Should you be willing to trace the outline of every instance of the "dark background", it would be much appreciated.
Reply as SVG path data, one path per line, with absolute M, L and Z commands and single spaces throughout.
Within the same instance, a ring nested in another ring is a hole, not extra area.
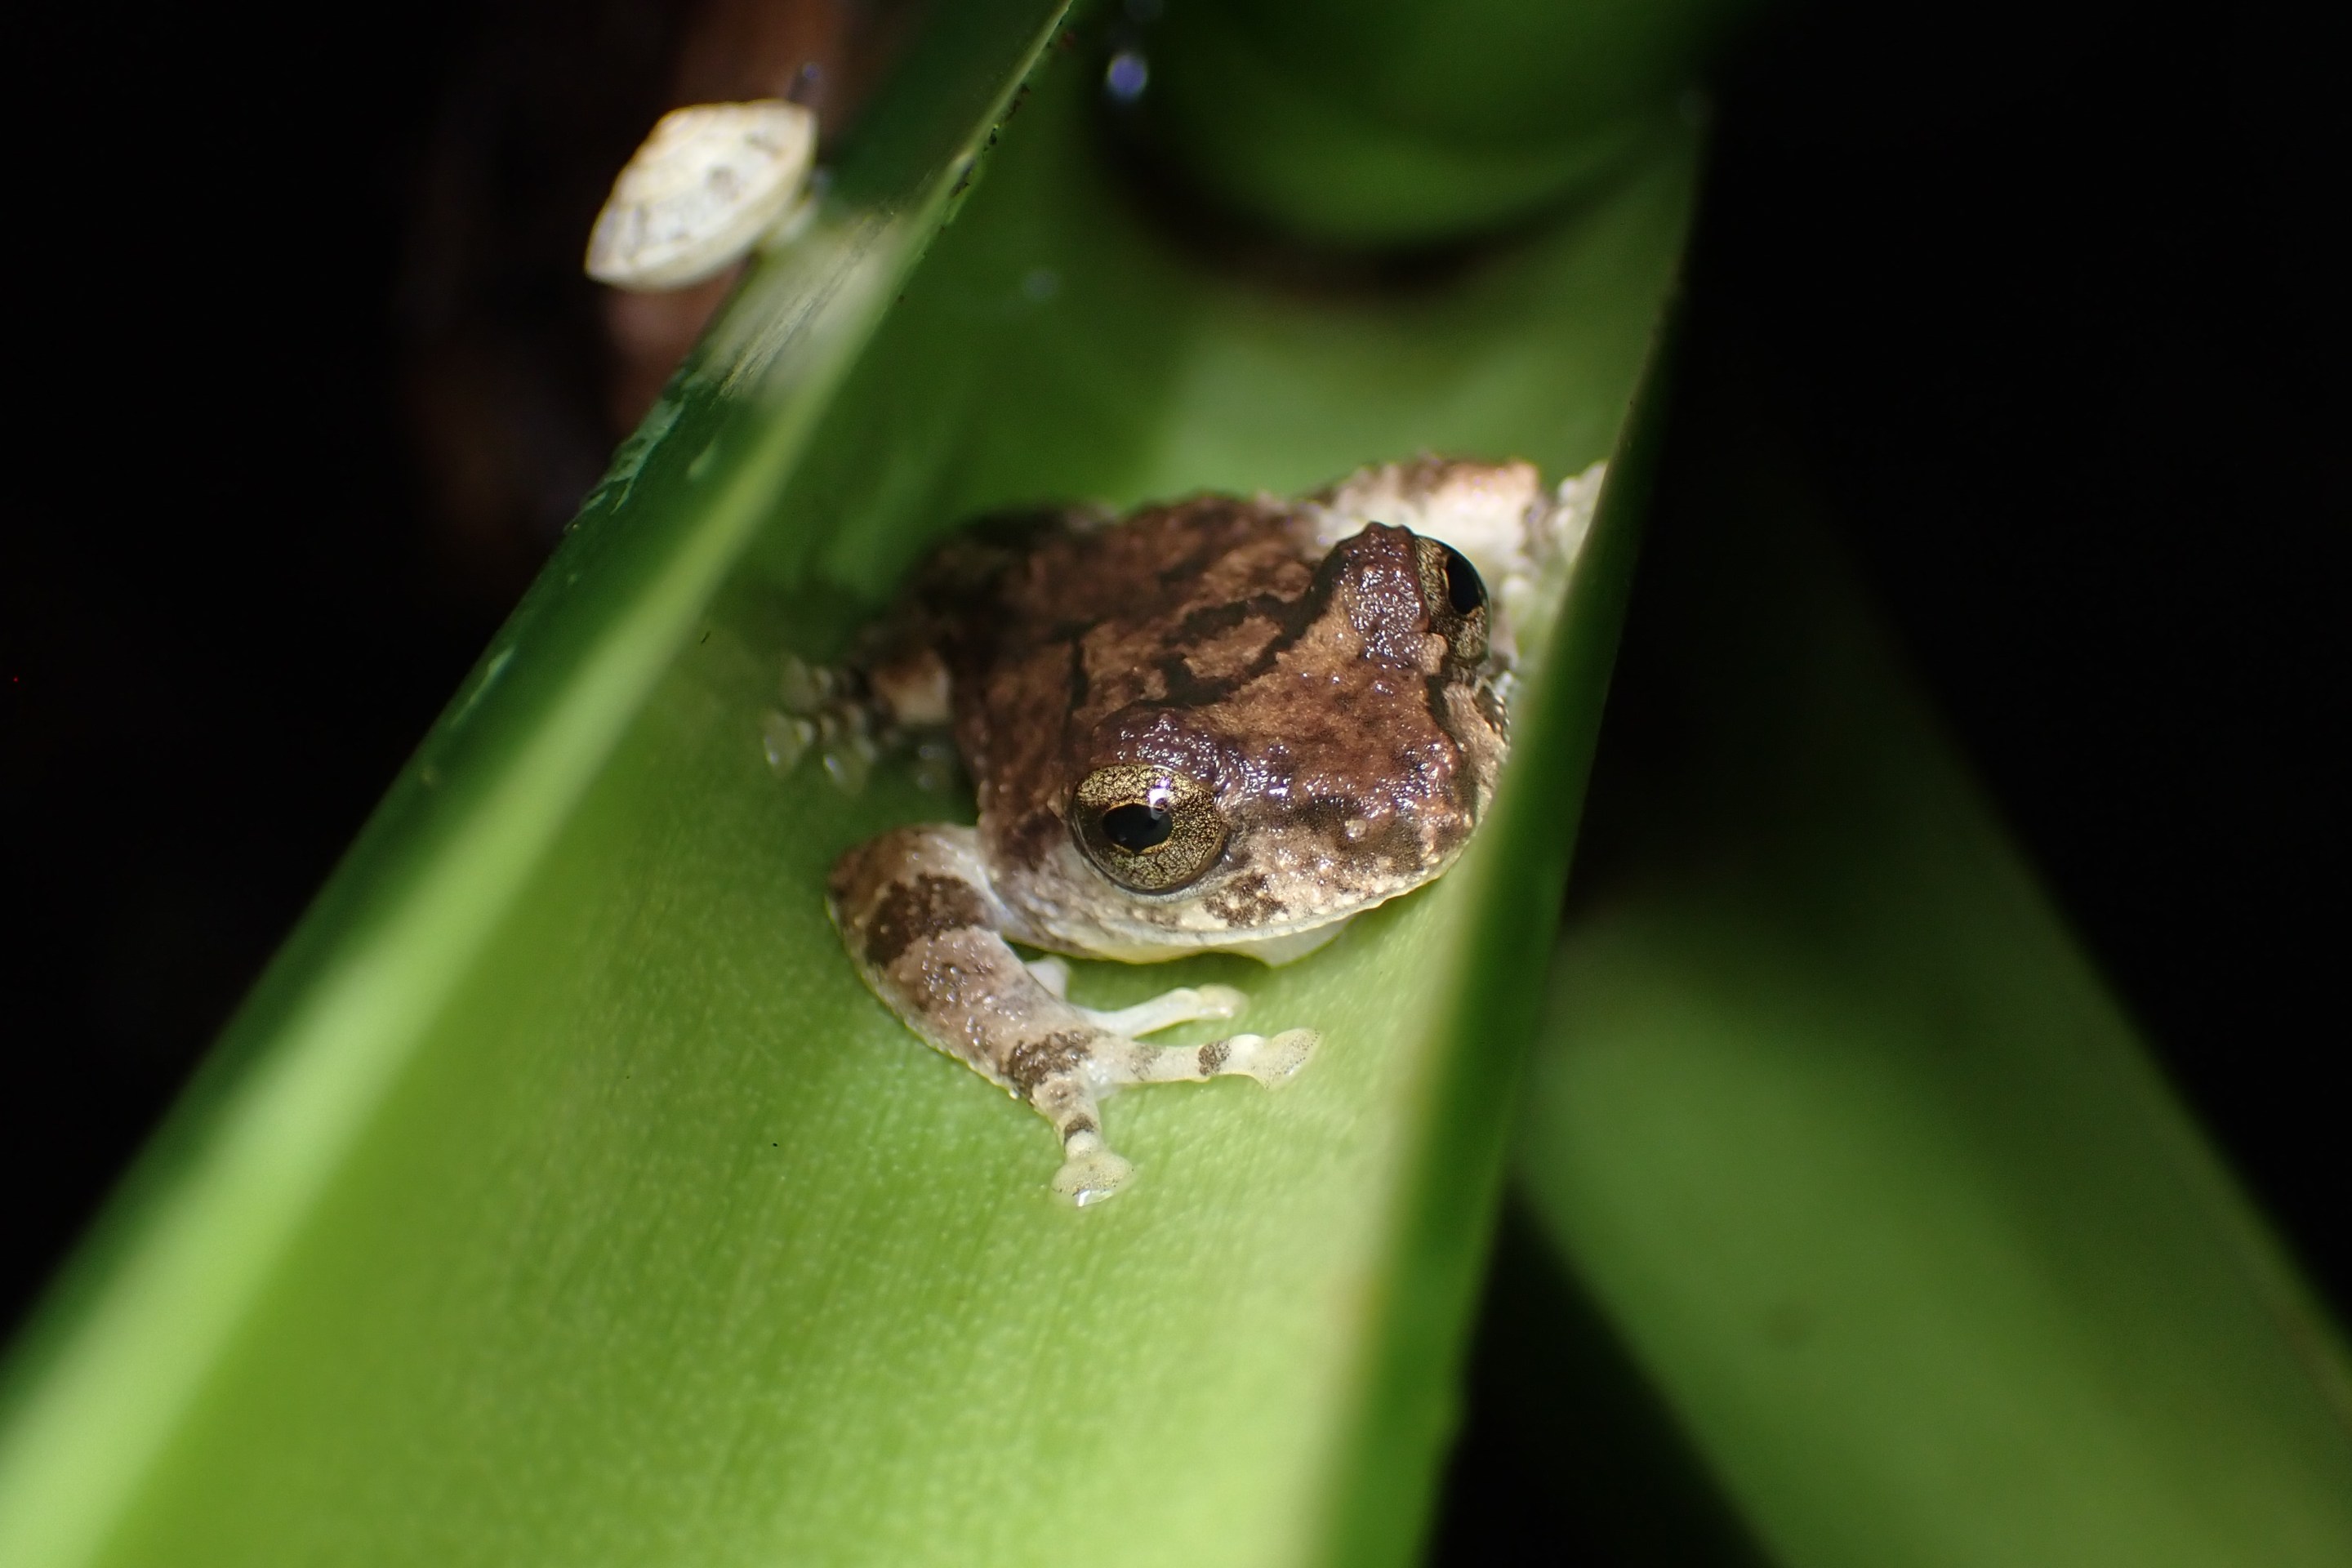
M 456 308 L 440 276 L 453 180 L 484 179 L 516 223 L 573 236 L 653 110 L 680 11 L 648 0 L 370 0 L 340 8 L 58 8 L 11 21 L 21 181 L 10 231 L 16 477 L 0 500 L 0 777 L 6 931 L 0 1054 L 0 1327 L 24 1310 L 478 652 L 602 457 L 593 299 L 558 268 L 477 265 Z M 2302 12 L 2226 7 L 2200 17 L 2090 4 L 1892 6 L 1854 2 L 1780 12 L 1734 58 L 1718 98 L 1718 150 L 1696 263 L 1688 377 L 1742 375 L 1766 390 L 1964 747 L 2190 1100 L 2338 1307 L 2352 1297 L 2342 1104 L 2329 1079 L 2347 1031 L 2322 1004 L 2336 963 L 2343 791 L 2320 754 L 2340 722 L 2342 541 L 2352 510 L 2345 435 L 2344 129 L 2326 42 Z M 469 534 L 420 428 L 418 364 L 449 339 L 453 309 L 539 377 L 490 414 L 539 442 L 538 493 Z

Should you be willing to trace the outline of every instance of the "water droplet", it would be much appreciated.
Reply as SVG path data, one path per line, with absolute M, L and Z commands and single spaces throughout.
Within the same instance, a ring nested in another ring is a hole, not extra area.
M 1130 49 L 1115 54 L 1108 65 L 1105 80 L 1107 90 L 1116 101 L 1131 104 L 1141 97 L 1149 83 L 1149 65 L 1141 52 Z

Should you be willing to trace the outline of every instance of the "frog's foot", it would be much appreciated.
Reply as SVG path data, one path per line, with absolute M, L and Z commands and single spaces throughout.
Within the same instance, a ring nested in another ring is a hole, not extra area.
M 1148 1083 L 1202 1081 L 1219 1076 L 1249 1076 L 1271 1089 L 1282 1086 L 1304 1066 L 1320 1040 L 1317 1031 L 1297 1028 L 1270 1037 L 1245 1033 L 1199 1047 L 1166 1047 L 1149 1046 L 1117 1034 L 1102 1034 L 1085 1044 L 1085 1054 L 1026 1083 L 1021 1092 L 1053 1123 L 1063 1142 L 1066 1161 L 1050 1184 L 1054 1192 L 1081 1207 L 1114 1195 L 1132 1175 L 1131 1164 L 1108 1148 L 1101 1134 L 1100 1100 L 1120 1089 Z M 1170 993 L 1128 1014 L 1156 1008 L 1181 1012 L 1184 1018 L 1217 1016 L 1244 999 L 1228 987 L 1204 987 Z M 1202 1013 L 1203 993 L 1220 1013 Z
M 779 707 L 762 716 L 761 737 L 767 762 L 781 777 L 792 774 L 806 757 L 817 756 L 827 777 L 846 795 L 861 792 L 883 751 L 887 732 L 887 718 L 873 702 L 855 669 L 813 665 L 787 653 L 778 689 Z
M 1050 1183 L 1051 1190 L 1080 1208 L 1115 1194 L 1133 1174 L 1130 1163 L 1103 1144 L 1098 1133 L 1083 1132 L 1065 1142 L 1066 1160 Z
M 1274 1086 L 1302 1067 L 1318 1040 L 1312 1030 L 1292 1030 L 1271 1038 L 1246 1033 L 1197 1047 L 1162 1047 L 1139 1043 L 1134 1036 L 1192 1019 L 1232 1017 L 1245 1005 L 1242 993 L 1224 986 L 1181 988 L 1129 1009 L 1097 1013 L 1066 1002 L 1067 966 L 1048 959 L 1024 964 L 1004 938 L 1002 909 L 990 889 L 977 834 L 971 827 L 927 825 L 895 829 L 843 855 L 828 881 L 828 906 L 853 961 L 868 984 L 906 1023 L 938 1048 L 973 1068 L 1047 1118 L 1063 1145 L 1065 1161 L 1053 1189 L 1076 1204 L 1092 1204 L 1117 1193 L 1132 1171 L 1104 1142 L 1100 1100 L 1124 1087 L 1150 1082 L 1200 1081 L 1223 1074 L 1244 1074 Z
M 1063 1143 L 1065 1161 L 1049 1185 L 1055 1194 L 1080 1207 L 1114 1196 L 1134 1173 L 1130 1163 L 1108 1147 L 1100 1130 L 1101 1117 L 1094 1076 L 1073 1063 L 1033 1082 L 1025 1092 L 1033 1106 L 1052 1122 Z
M 876 763 L 887 753 L 912 751 L 918 785 L 935 794 L 954 786 L 959 766 L 951 739 L 945 733 L 944 676 L 904 659 L 868 669 L 855 666 L 819 666 L 786 654 L 778 687 L 779 706 L 762 716 L 762 747 L 771 767 L 781 776 L 789 776 L 807 756 L 817 756 L 828 779 L 845 795 L 862 793 Z

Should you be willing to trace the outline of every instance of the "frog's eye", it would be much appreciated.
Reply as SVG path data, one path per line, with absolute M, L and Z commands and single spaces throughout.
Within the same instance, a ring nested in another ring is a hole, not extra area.
M 1097 768 L 1079 782 L 1069 818 L 1080 848 L 1097 867 L 1118 885 L 1140 892 L 1173 892 L 1195 880 L 1215 863 L 1224 846 L 1227 829 L 1208 787 L 1184 774 L 1157 766 L 1126 764 Z
M 1486 592 L 1481 576 L 1467 558 L 1449 545 L 1436 542 L 1443 555 L 1443 570 L 1449 604 L 1456 614 L 1466 617 L 1486 605 Z
M 1487 595 L 1483 580 L 1469 558 L 1442 541 L 1424 537 L 1416 540 L 1424 603 L 1429 610 L 1432 628 L 1446 638 L 1456 658 L 1475 663 L 1486 657 L 1487 635 Z

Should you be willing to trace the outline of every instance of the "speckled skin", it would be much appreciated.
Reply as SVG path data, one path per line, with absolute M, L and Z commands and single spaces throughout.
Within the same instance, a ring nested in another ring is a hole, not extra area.
M 978 827 L 903 827 L 845 854 L 830 879 L 833 916 L 868 984 L 921 1036 L 1033 1104 L 1054 1122 L 1066 1153 L 1054 1188 L 1081 1205 L 1118 1191 L 1129 1168 L 1102 1142 L 1099 1099 L 1124 1085 L 1243 1073 L 1276 1084 L 1302 1067 L 1318 1040 L 1309 1029 L 1175 1049 L 1139 1045 L 1133 1037 L 1189 1019 L 1234 1016 L 1245 999 L 1227 987 L 1177 991 L 1126 1014 L 1101 1015 L 1064 1001 L 1057 965 L 1024 965 L 1007 939 L 1057 952 L 1143 962 L 1220 950 L 1285 963 L 1328 941 L 1352 915 L 1430 881 L 1456 859 L 1486 808 L 1507 751 L 1512 605 L 1540 568 L 1580 536 L 1597 475 L 1546 493 L 1531 467 L 1424 461 L 1367 470 L 1303 500 L 1200 497 L 1110 521 L 1081 514 L 1043 516 L 961 537 L 937 554 L 875 641 L 856 688 L 896 727 L 948 720 L 978 795 Z M 1105 802 L 1147 806 L 1173 829 L 1132 856 L 1112 840 Z

